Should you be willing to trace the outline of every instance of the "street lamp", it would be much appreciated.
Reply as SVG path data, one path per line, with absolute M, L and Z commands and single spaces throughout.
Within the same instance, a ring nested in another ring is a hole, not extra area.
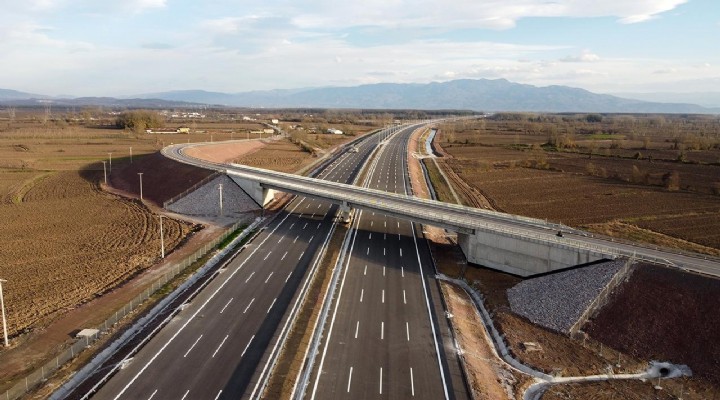
M 104 159 L 102 162 L 103 166 L 104 178 L 104 182 L 107 186 L 107 177 L 106 162 Z
M 3 332 L 4 334 L 4 345 L 6 348 L 9 347 L 8 337 L 7 330 L 7 325 L 5 313 L 4 301 L 2 287 L 2 283 L 7 281 L 3 279 L 0 279 L 0 307 L 2 311 Z
M 222 190 L 223 186 L 222 184 L 219 184 L 219 202 L 220 214 L 222 217 L 223 213 L 223 194 Z
M 139 175 L 140 188 L 140 197 L 141 203 L 143 200 L 143 192 L 142 177 L 143 173 L 141 172 L 137 174 Z
M 161 252 L 161 258 L 165 258 L 164 238 L 163 233 L 163 217 L 164 216 L 160 215 L 160 232 Z

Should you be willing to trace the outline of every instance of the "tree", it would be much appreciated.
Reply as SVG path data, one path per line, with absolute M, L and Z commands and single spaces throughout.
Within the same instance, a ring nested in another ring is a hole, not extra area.
M 602 122 L 603 118 L 602 115 L 598 114 L 588 114 L 586 117 L 586 121 L 589 123 L 598 123 Z
M 164 124 L 164 119 L 162 115 L 156 112 L 145 110 L 136 110 L 123 113 L 116 118 L 116 127 L 123 129 L 128 129 L 138 133 L 143 132 L 148 129 L 152 129 L 161 128 Z
M 673 191 L 679 190 L 679 185 L 680 179 L 678 171 L 672 171 L 663 175 L 662 179 L 664 187 L 668 190 Z

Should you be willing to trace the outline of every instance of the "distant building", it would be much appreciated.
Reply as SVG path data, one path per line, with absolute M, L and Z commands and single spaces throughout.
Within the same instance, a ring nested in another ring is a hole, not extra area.
M 190 132 L 190 128 L 188 127 L 179 127 L 176 132 L 178 133 L 182 133 L 189 134 Z
M 269 134 L 273 134 L 274 132 L 274 130 L 270 128 L 265 128 L 264 130 L 263 128 L 263 133 Z
M 271 122 L 273 124 L 278 124 L 279 122 L 279 120 L 277 119 L 272 119 Z
M 325 131 L 329 134 L 331 134 L 342 135 L 343 133 L 344 132 L 338 129 L 330 128 Z

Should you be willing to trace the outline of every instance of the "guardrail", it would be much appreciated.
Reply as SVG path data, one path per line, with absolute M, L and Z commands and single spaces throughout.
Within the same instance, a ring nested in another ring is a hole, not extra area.
M 101 337 L 106 334 L 112 329 L 114 325 L 126 316 L 135 312 L 137 308 L 157 291 L 200 258 L 204 256 L 213 249 L 241 226 L 239 222 L 233 225 L 221 235 L 205 245 L 179 263 L 172 266 L 169 271 L 151 284 L 148 288 L 117 310 L 100 325 L 94 328 L 99 332 L 65 345 L 65 349 L 53 359 L 23 378 L 19 380 L 11 387 L 5 391 L 4 396 L 0 395 L 4 400 L 16 400 L 40 384 L 46 381 L 49 376 L 65 364 L 76 357 Z

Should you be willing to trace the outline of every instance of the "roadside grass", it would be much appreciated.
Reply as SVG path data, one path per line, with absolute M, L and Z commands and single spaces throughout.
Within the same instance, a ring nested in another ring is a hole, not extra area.
M 439 201 L 450 203 L 455 203 L 453 196 L 447 183 L 439 171 L 432 159 L 424 159 L 422 161 L 426 168 L 434 190 Z

